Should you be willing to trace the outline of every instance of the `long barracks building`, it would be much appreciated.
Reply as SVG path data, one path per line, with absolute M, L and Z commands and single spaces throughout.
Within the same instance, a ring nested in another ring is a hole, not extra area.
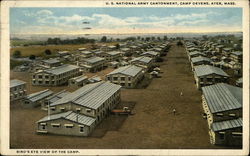
M 35 72 L 32 76 L 32 85 L 52 86 L 55 86 L 62 85 L 68 82 L 69 79 L 77 76 L 81 75 L 80 69 L 78 66 L 72 65 L 63 65 L 61 66 L 44 70 L 42 70 Z

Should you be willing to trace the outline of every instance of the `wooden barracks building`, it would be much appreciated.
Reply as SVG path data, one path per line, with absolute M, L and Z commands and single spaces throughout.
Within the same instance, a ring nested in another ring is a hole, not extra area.
M 32 85 L 50 86 L 57 86 L 62 85 L 68 82 L 69 79 L 81 75 L 80 69 L 78 66 L 66 64 L 64 65 L 53 68 L 42 70 L 35 72 L 32 76 Z
M 143 68 L 134 65 L 131 65 L 127 66 L 121 67 L 113 71 L 106 75 L 106 80 L 107 80 L 115 84 L 118 84 L 126 88 L 134 88 L 143 77 L 144 75 Z
M 212 144 L 235 145 L 242 145 L 242 92 L 242 88 L 234 86 L 224 83 L 218 83 L 213 85 L 202 87 L 202 101 L 203 109 L 207 119 L 209 129 L 210 141 Z
M 102 81 L 97 83 L 85 85 L 85 86 L 73 92 L 68 94 L 62 98 L 49 105 L 49 115 L 43 118 L 37 122 L 37 133 L 46 133 L 63 135 L 84 136 L 88 136 L 93 130 L 98 123 L 102 121 L 117 104 L 120 103 L 120 92 L 121 86 L 108 82 Z
M 16 79 L 12 80 L 10 80 L 10 101 L 18 100 L 24 98 L 26 95 L 26 82 Z

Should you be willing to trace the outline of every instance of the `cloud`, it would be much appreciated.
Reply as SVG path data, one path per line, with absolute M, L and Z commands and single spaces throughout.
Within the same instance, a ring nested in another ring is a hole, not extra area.
M 131 32 L 139 32 L 160 31 L 162 32 L 168 30 L 183 30 L 192 29 L 196 30 L 201 29 L 207 29 L 220 28 L 217 26 L 225 27 L 227 24 L 218 25 L 222 22 L 216 22 L 215 18 L 219 13 L 211 12 L 199 13 L 179 14 L 181 13 L 163 16 L 154 16 L 156 15 L 148 16 L 142 16 L 118 17 L 107 14 L 94 14 L 90 16 L 86 16 L 79 14 L 67 15 L 69 16 L 64 15 L 62 16 L 54 14 L 52 11 L 43 9 L 36 12 L 32 12 L 24 11 L 23 14 L 34 21 L 31 23 L 33 24 L 28 27 L 23 28 L 16 30 L 20 32 L 31 32 L 36 31 L 37 33 L 42 32 L 52 33 L 50 32 L 59 33 L 81 32 L 84 33 L 94 33 L 103 31 L 104 32 L 118 32 L 122 33 Z M 90 21 L 89 26 L 93 29 L 89 30 L 81 29 L 85 26 L 81 24 L 84 21 Z M 228 23 L 233 20 L 234 22 L 235 18 L 228 20 Z
M 36 14 L 36 15 L 41 16 L 49 16 L 53 15 L 53 12 L 49 10 L 39 10 L 41 11 L 37 11 Z

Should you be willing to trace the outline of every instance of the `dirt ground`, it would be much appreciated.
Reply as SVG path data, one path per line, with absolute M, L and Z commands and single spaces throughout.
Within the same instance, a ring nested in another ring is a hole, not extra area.
M 170 50 L 169 54 L 163 58 L 166 60 L 161 64 L 161 78 L 157 78 L 153 79 L 150 85 L 145 89 L 122 89 L 121 94 L 122 101 L 131 102 L 135 102 L 134 109 L 135 115 L 119 117 L 112 115 L 103 121 L 96 129 L 90 137 L 76 137 L 66 136 L 44 135 L 36 135 L 35 130 L 36 126 L 35 122 L 47 114 L 39 109 L 41 108 L 29 109 L 22 108 L 16 104 L 11 107 L 11 121 L 10 140 L 11 148 L 63 148 L 67 149 L 71 148 L 78 149 L 197 149 L 226 148 L 219 146 L 214 146 L 209 143 L 209 139 L 207 123 L 202 117 L 201 92 L 196 89 L 192 72 L 184 48 L 174 45 Z M 175 115 L 171 112 L 174 108 L 177 110 Z M 180 96 L 180 92 L 183 92 L 183 96 Z

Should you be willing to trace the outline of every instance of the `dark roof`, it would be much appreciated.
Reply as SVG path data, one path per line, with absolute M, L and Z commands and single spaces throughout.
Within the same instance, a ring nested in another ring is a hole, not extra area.
M 220 131 L 230 129 L 241 127 L 242 127 L 243 123 L 242 122 L 242 118 L 238 118 L 238 119 L 229 120 L 225 121 L 217 122 L 212 123 L 211 127 L 213 131 Z
M 230 110 L 242 108 L 242 88 L 237 87 L 224 83 L 218 83 L 216 84 L 204 87 L 202 87 L 202 91 L 205 98 L 210 111 L 212 113 L 220 112 Z

